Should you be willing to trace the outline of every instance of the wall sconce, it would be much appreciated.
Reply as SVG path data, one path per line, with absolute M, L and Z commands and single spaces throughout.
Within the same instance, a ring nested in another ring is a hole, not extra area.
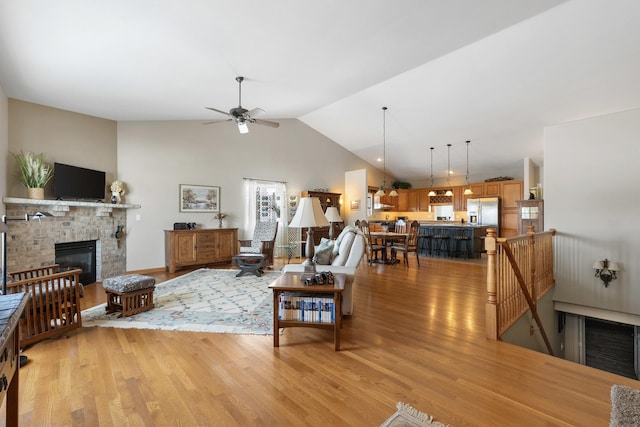
M 606 287 L 608 287 L 608 284 L 613 280 L 617 279 L 616 272 L 622 270 L 618 262 L 611 261 L 606 259 L 599 261 L 595 261 L 593 264 L 593 269 L 596 271 L 594 276 L 600 278 Z

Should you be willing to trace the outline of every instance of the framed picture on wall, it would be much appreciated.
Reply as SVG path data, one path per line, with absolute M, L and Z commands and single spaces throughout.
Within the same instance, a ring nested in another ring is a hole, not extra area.
M 200 212 L 215 213 L 220 211 L 220 187 L 216 186 L 190 185 L 182 184 L 180 186 L 180 212 Z
M 359 210 L 360 208 L 360 200 L 352 200 L 350 204 L 351 206 L 351 210 Z

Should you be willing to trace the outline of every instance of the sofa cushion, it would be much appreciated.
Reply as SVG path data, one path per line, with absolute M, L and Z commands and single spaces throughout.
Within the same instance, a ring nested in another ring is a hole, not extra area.
M 334 242 L 326 238 L 322 238 L 320 243 L 315 249 L 313 260 L 316 264 L 325 265 L 331 265 L 333 258 Z
M 341 240 L 337 256 L 334 258 L 331 264 L 334 265 L 344 265 L 349 256 L 350 249 L 355 237 L 355 232 L 347 232 Z

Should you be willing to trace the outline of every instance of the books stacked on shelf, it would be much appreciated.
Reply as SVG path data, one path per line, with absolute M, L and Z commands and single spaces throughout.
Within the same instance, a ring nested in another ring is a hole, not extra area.
M 285 320 L 318 323 L 335 323 L 335 305 L 332 297 L 325 297 L 314 295 L 307 295 L 295 293 L 282 293 L 279 295 L 278 314 L 279 320 Z

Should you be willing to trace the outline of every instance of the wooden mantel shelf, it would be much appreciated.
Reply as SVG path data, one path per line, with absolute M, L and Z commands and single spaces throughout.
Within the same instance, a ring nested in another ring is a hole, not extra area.
M 96 216 L 110 216 L 113 209 L 137 209 L 142 207 L 140 205 L 128 204 L 118 204 L 80 201 L 60 200 L 42 200 L 23 198 L 18 198 L 6 197 L 2 199 L 5 205 L 26 205 L 51 206 L 50 213 L 55 216 L 65 216 L 71 206 L 78 207 L 93 208 L 96 212 Z

